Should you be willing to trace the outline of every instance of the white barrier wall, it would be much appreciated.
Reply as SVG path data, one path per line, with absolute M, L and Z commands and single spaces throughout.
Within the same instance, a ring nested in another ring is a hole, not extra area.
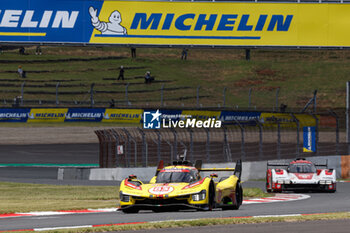
M 136 175 L 140 180 L 147 182 L 155 175 L 156 167 L 149 167 L 145 168 L 59 168 L 57 180 L 73 180 L 77 179 L 88 180 L 110 180 L 121 181 L 127 177 L 132 174 Z M 267 165 L 267 161 L 260 161 L 256 162 L 242 162 L 242 181 L 258 179 L 264 179 L 266 175 Z M 324 156 L 320 157 L 313 157 L 308 159 L 316 163 L 325 163 L 328 159 L 328 167 L 336 170 L 337 174 L 337 178 L 341 178 L 341 156 Z M 218 168 L 235 167 L 235 163 L 219 163 L 217 164 L 203 164 L 204 168 L 214 167 Z M 228 176 L 232 174 L 231 172 L 220 172 L 219 175 L 220 177 L 224 176 Z M 206 176 L 211 174 L 207 172 L 203 172 L 202 175 Z M 291 160 L 281 160 L 278 162 L 288 162 Z M 273 160 L 273 162 L 277 162 L 279 160 Z

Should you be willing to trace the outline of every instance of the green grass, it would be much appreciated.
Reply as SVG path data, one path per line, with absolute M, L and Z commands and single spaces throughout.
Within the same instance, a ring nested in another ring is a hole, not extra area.
M 104 208 L 117 207 L 119 204 L 119 186 L 77 186 L 57 185 L 35 184 L 0 182 L 0 213 L 10 213 L 19 212 L 40 211 L 67 210 L 76 209 L 99 208 Z M 248 198 L 257 197 L 263 197 L 267 195 L 260 189 L 256 188 L 244 188 L 244 197 Z
M 262 217 L 256 218 L 252 217 L 242 218 L 214 218 L 193 220 L 169 221 L 154 223 L 135 224 L 129 225 L 127 224 L 123 225 L 105 226 L 93 228 L 67 229 L 62 230 L 46 231 L 42 232 L 68 232 L 72 233 L 83 232 L 101 232 L 124 231 L 151 230 L 173 228 L 177 228 L 209 226 L 221 225 L 244 224 L 257 224 L 262 223 L 285 222 L 292 222 L 319 221 L 331 220 L 350 219 L 350 212 L 338 212 L 340 213 L 320 214 L 314 214 L 303 216 L 274 217 Z
M 77 186 L 55 185 L 29 184 L 17 183 L 0 182 L 0 213 L 26 212 L 33 211 L 64 210 L 94 208 L 98 208 L 117 207 L 119 187 L 111 186 Z
M 257 188 L 244 188 L 243 190 L 243 194 L 245 198 L 249 198 L 262 197 L 268 197 L 273 195 L 266 193 L 261 190 L 263 189 Z
M 11 100 L 15 96 L 20 94 L 20 86 L 22 79 L 17 82 L 1 81 L 5 79 L 18 79 L 18 75 L 6 71 L 16 71 L 19 64 L 26 71 L 50 71 L 46 73 L 28 73 L 25 91 L 47 91 L 53 94 L 24 94 L 24 100 L 55 100 L 55 87 L 29 87 L 39 79 L 55 85 L 54 79 L 71 80 L 76 80 L 71 82 L 61 82 L 61 85 L 68 84 L 77 85 L 73 87 L 61 87 L 60 92 L 73 91 L 79 91 L 85 93 L 73 95 L 60 95 L 60 101 L 89 101 L 89 91 L 91 83 L 96 83 L 95 91 L 115 91 L 119 93 L 95 93 L 95 101 L 103 102 L 101 106 L 108 106 L 108 101 L 112 98 L 118 101 L 120 107 L 125 101 L 125 85 L 114 85 L 122 81 L 104 80 L 102 78 L 115 78 L 119 75 L 117 69 L 121 64 L 125 67 L 133 67 L 138 69 L 127 69 L 125 75 L 127 79 L 124 83 L 130 82 L 128 97 L 133 106 L 160 106 L 160 89 L 163 83 L 166 88 L 179 88 L 165 91 L 164 99 L 166 106 L 183 105 L 187 107 L 195 107 L 196 87 L 200 85 L 200 96 L 207 96 L 200 99 L 200 103 L 204 106 L 217 106 L 223 102 L 222 94 L 225 86 L 227 90 L 226 105 L 231 106 L 248 107 L 248 91 L 252 87 L 252 105 L 262 108 L 272 109 L 275 103 L 275 91 L 280 88 L 279 103 L 284 103 L 291 107 L 301 108 L 305 105 L 315 89 L 318 89 L 317 106 L 327 108 L 340 108 L 345 107 L 345 86 L 350 70 L 350 50 L 251 50 L 252 61 L 244 61 L 244 50 L 234 49 L 190 49 L 187 62 L 180 60 L 181 49 L 165 49 L 137 48 L 137 59 L 131 60 L 130 55 L 130 50 L 126 48 L 62 47 L 43 47 L 43 56 L 34 55 L 34 48 L 27 49 L 30 55 L 24 56 L 18 55 L 17 51 L 5 51 L 0 57 L 1 66 L 0 70 L 0 106 L 10 106 L 10 103 L 4 104 L 3 99 Z M 148 85 L 142 84 L 143 80 L 134 77 L 143 76 L 148 69 L 156 76 L 156 80 L 164 80 L 169 82 Z M 72 58 L 98 58 L 101 57 L 115 57 L 107 60 L 56 62 L 44 62 L 49 59 L 54 60 Z M 3 84 L 17 84 L 17 87 L 7 87 Z M 7 61 L 16 61 L 11 64 Z M 137 91 L 141 93 L 131 93 Z

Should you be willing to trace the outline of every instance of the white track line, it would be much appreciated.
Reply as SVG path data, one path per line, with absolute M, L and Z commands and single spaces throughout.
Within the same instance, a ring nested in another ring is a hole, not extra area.
M 40 216 L 54 216 L 58 215 L 79 214 L 104 213 L 114 212 L 118 210 L 118 208 L 102 208 L 98 209 L 94 209 L 78 210 L 48 211 L 32 212 L 24 213 L 4 214 L 0 214 L 0 219 L 5 218 L 21 217 Z M 274 197 L 258 198 L 246 200 L 243 201 L 243 205 L 252 204 L 261 204 L 281 202 L 294 201 L 306 199 L 311 197 L 309 195 L 301 194 L 276 194 Z

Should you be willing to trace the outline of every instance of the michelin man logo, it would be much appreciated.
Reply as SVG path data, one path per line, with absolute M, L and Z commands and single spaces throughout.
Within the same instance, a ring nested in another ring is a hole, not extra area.
M 91 21 L 94 28 L 101 32 L 104 35 L 127 35 L 127 29 L 120 25 L 121 21 L 122 23 L 121 15 L 117 10 L 113 11 L 110 16 L 109 18 L 109 22 L 101 22 L 97 16 L 97 9 L 95 9 L 91 6 L 89 9 L 89 12 L 91 17 Z

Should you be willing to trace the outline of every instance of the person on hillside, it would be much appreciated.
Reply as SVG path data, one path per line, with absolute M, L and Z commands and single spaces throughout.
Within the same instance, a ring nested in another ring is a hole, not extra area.
M 125 67 L 121 66 L 120 67 L 119 75 L 117 80 L 121 80 L 120 79 L 124 80 L 124 68 Z
M 39 44 L 36 48 L 36 50 L 35 54 L 38 55 L 42 55 L 42 52 L 41 47 Z
M 18 66 L 18 70 L 16 71 L 18 71 L 18 75 L 22 78 L 26 78 L 26 73 L 22 68 L 22 66 Z
M 131 47 L 131 56 L 132 58 L 136 58 L 136 48 L 135 47 Z
M 111 99 L 109 103 L 109 107 L 112 108 L 116 107 L 115 106 L 115 100 L 113 99 Z
M 150 71 L 147 71 L 145 75 L 145 83 L 147 84 L 151 84 L 152 81 L 154 81 L 154 77 L 151 77 L 151 75 Z
M 25 48 L 23 46 L 19 48 L 19 54 L 22 55 L 26 55 L 25 50 Z
M 187 48 L 183 48 L 182 53 L 181 60 L 187 60 L 187 56 L 188 50 Z

